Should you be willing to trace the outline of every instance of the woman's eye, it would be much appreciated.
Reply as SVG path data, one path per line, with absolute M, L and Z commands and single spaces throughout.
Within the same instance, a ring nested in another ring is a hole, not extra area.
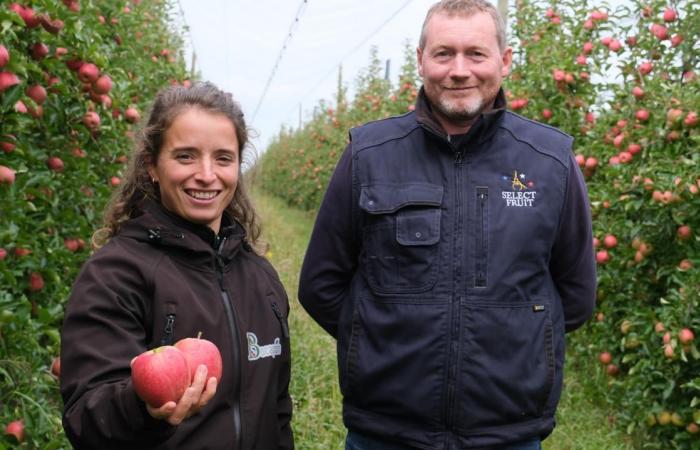
M 192 159 L 192 155 L 188 153 L 179 153 L 175 155 L 175 159 L 179 160 L 180 161 L 187 161 Z

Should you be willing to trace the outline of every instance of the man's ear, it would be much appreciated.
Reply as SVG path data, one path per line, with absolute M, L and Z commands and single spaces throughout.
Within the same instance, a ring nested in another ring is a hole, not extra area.
M 422 61 L 423 55 L 423 51 L 424 50 L 419 47 L 418 46 L 416 51 L 417 59 L 417 64 L 419 76 L 423 77 Z
M 512 62 L 512 47 L 507 47 L 503 52 L 501 56 L 502 58 L 502 64 L 503 64 L 501 72 L 502 77 L 507 77 L 510 73 Z

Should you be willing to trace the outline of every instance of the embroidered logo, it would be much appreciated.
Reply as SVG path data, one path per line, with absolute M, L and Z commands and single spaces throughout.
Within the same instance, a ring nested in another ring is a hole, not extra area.
M 514 170 L 512 177 L 504 175 L 502 177 L 504 181 L 510 178 L 511 190 L 509 191 L 502 191 L 502 197 L 505 201 L 507 207 L 533 207 L 537 192 L 531 189 L 535 186 L 533 181 L 528 181 L 524 173 L 519 174 L 517 170 Z
M 259 345 L 257 336 L 254 333 L 248 332 L 246 333 L 248 344 L 248 361 L 254 361 L 261 358 L 270 357 L 274 358 L 282 354 L 282 348 L 279 337 L 274 339 L 273 343 L 268 345 Z

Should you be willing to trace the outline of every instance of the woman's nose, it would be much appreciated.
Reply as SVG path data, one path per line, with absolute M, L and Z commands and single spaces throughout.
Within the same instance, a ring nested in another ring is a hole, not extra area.
M 209 161 L 202 161 L 199 165 L 198 169 L 195 175 L 195 179 L 202 182 L 207 183 L 214 181 L 216 178 L 216 176 L 213 163 Z

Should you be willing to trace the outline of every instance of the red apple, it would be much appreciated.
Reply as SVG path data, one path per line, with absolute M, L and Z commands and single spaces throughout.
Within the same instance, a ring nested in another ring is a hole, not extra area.
M 47 97 L 47 93 L 45 88 L 40 85 L 33 85 L 28 87 L 26 92 L 29 97 L 38 105 L 43 104 Z
M 680 240 L 687 240 L 691 237 L 692 231 L 691 232 L 691 227 L 687 225 L 683 225 L 677 228 L 677 235 Z
M 0 165 L 0 184 L 13 184 L 15 181 L 15 171 L 5 166 Z
M 64 22 L 60 19 L 56 19 L 52 20 L 49 16 L 45 15 L 40 15 L 39 19 L 42 26 L 47 32 L 54 34 L 58 34 L 62 30 L 64 26 Z
M 619 372 L 619 367 L 615 364 L 610 364 L 606 366 L 606 371 L 608 375 L 612 376 L 616 376 Z
M 98 79 L 99 75 L 99 70 L 95 64 L 89 63 L 83 63 L 78 70 L 78 77 L 81 81 L 86 82 L 94 82 Z
M 0 261 L 4 260 L 6 258 L 8 253 L 6 249 L 1 247 L 0 248 Z
M 34 28 L 39 26 L 40 22 L 38 17 L 34 15 L 33 9 L 29 7 L 25 7 L 16 3 L 12 3 L 9 8 L 19 14 L 23 20 L 27 28 Z
M 0 72 L 0 93 L 4 92 L 4 91 L 13 86 L 20 83 L 19 78 L 14 73 L 10 72 Z
M 128 107 L 124 113 L 124 116 L 126 121 L 131 123 L 135 123 L 139 121 L 140 117 L 140 115 L 137 109 L 133 107 Z
M 677 15 L 676 11 L 672 8 L 668 7 L 664 10 L 663 19 L 666 22 L 672 22 L 676 20 L 677 19 Z
M 664 40 L 668 38 L 668 29 L 663 25 L 654 23 L 650 26 L 650 30 L 655 37 L 660 40 Z
M 78 251 L 80 246 L 79 247 L 79 243 L 77 239 L 70 238 L 66 238 L 65 240 L 64 238 L 64 245 L 69 251 L 74 253 Z
M 116 176 L 112 176 L 110 179 L 110 184 L 113 186 L 117 186 L 121 184 L 121 180 L 120 178 Z
M 628 151 L 631 155 L 635 155 L 637 154 L 641 151 L 641 147 L 639 144 L 635 143 L 630 143 L 627 148 L 627 153 Z
M 607 248 L 613 248 L 617 246 L 618 245 L 618 241 L 616 237 L 611 234 L 609 234 L 604 237 L 603 242 L 604 246 Z
M 90 130 L 95 129 L 99 127 L 100 125 L 100 118 L 98 114 L 96 112 L 92 111 L 88 111 L 83 118 L 83 122 L 87 128 L 92 129 Z
M 664 356 L 669 359 L 672 359 L 674 356 L 674 349 L 672 345 L 667 343 L 668 344 L 664 344 L 663 348 L 664 352 Z
M 641 64 L 640 65 L 638 69 L 639 71 L 642 75 L 646 75 L 650 73 L 653 69 L 653 65 L 650 61 L 646 61 Z
M 185 338 L 176 342 L 174 346 L 180 350 L 184 354 L 189 366 L 191 370 L 191 378 L 193 381 L 198 366 L 204 364 L 207 368 L 207 378 L 214 377 L 219 381 L 221 380 L 222 368 L 222 358 L 218 348 L 213 342 L 197 337 L 199 338 Z
M 29 284 L 29 288 L 30 292 L 37 292 L 43 289 L 45 285 L 44 280 L 41 274 L 37 272 L 31 272 L 30 275 Z
M 182 352 L 173 346 L 162 346 L 138 355 L 131 363 L 131 374 L 134 390 L 139 397 L 148 404 L 154 407 L 159 407 L 170 401 L 178 402 L 190 384 L 190 373 L 187 361 Z
M 542 111 L 542 115 L 543 119 L 548 120 L 551 118 L 553 114 L 551 110 L 547 108 L 546 108 Z
M 6 425 L 5 430 L 5 434 L 14 436 L 16 440 L 20 443 L 24 441 L 24 424 L 22 420 L 15 420 Z
M 684 345 L 687 345 L 691 343 L 694 339 L 694 334 L 691 329 L 685 328 L 684 328 L 679 331 L 679 342 Z
M 22 114 L 26 114 L 28 111 L 28 109 L 24 102 L 20 100 L 19 100 L 15 103 L 14 108 L 14 110 L 19 113 Z
M 682 35 L 678 34 L 674 34 L 671 38 L 671 45 L 672 47 L 676 47 L 680 45 L 683 41 L 684 39 Z
M 599 355 L 599 360 L 601 364 L 606 365 L 610 364 L 612 361 L 612 355 L 608 352 L 601 352 Z
M 60 378 L 61 367 L 60 358 L 55 356 L 52 360 L 52 362 L 50 370 L 52 374 L 53 375 L 57 378 Z
M 630 152 L 626 151 L 621 151 L 618 156 L 620 163 L 625 164 L 632 162 L 633 156 Z
M 645 93 L 643 89 L 641 87 L 637 86 L 635 86 L 634 88 L 633 86 L 632 92 L 633 96 L 638 99 L 643 97 Z
M 644 109 L 641 109 L 635 112 L 635 116 L 638 120 L 642 122 L 646 122 L 649 118 L 650 114 L 648 110 Z
M 609 262 L 610 258 L 609 254 L 607 250 L 601 250 L 596 253 L 596 259 L 597 263 L 602 265 L 608 262 Z
M 9 53 L 6 47 L 5 46 L 0 44 L 0 67 L 2 67 L 6 65 L 9 61 L 10 57 Z
M 683 122 L 686 127 L 690 128 L 694 128 L 698 123 L 698 117 L 697 112 L 693 111 L 690 111 L 686 116 Z
M 31 49 L 32 58 L 38 61 L 41 60 L 48 55 L 49 51 L 49 49 L 45 44 L 41 43 L 35 43 Z
M 111 90 L 112 86 L 112 82 L 111 78 L 107 75 L 101 75 L 95 82 L 93 86 L 94 91 L 98 94 L 107 94 Z
M 48 158 L 47 163 L 47 167 L 48 165 L 49 169 L 56 172 L 60 172 L 64 170 L 64 164 L 62 160 L 58 157 L 54 156 Z
M 663 323 L 661 322 L 656 322 L 654 328 L 654 329 L 656 333 L 660 333 L 665 331 L 665 327 Z

